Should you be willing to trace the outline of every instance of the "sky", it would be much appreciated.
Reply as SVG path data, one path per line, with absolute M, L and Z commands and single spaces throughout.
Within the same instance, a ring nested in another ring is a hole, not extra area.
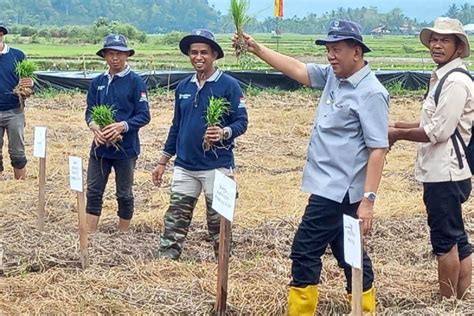
M 400 8 L 406 16 L 422 21 L 431 22 L 437 17 L 446 13 L 450 5 L 454 3 L 459 5 L 466 3 L 474 5 L 474 0 L 332 0 L 328 1 L 314 0 L 284 0 L 284 17 L 291 17 L 295 15 L 300 16 L 304 16 L 310 13 L 320 14 L 334 10 L 340 7 L 349 7 L 356 8 L 364 6 L 373 6 L 377 7 L 379 12 L 385 13 L 396 7 Z M 274 0 L 250 0 L 250 14 L 255 16 L 260 20 L 273 15 L 273 10 Z M 214 5 L 216 9 L 224 13 L 228 12 L 230 0 L 208 0 L 209 4 Z

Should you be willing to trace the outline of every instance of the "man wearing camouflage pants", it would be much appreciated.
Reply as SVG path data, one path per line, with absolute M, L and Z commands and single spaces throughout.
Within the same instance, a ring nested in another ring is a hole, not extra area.
M 207 210 L 207 221 L 209 233 L 212 240 L 216 257 L 218 253 L 218 249 L 220 217 L 212 208 L 212 200 L 214 177 L 216 169 L 231 177 L 235 167 L 233 151 L 234 139 L 246 132 L 248 121 L 244 95 L 237 81 L 214 66 L 214 61 L 224 56 L 222 49 L 215 40 L 214 34 L 207 30 L 202 29 L 194 31 L 180 41 L 180 49 L 184 55 L 188 55 L 196 73 L 180 82 L 175 92 L 175 108 L 173 120 L 163 152 L 157 165 L 152 174 L 154 184 L 160 187 L 164 172 L 170 158 L 176 154 L 171 191 L 170 205 L 165 215 L 164 224 L 164 232 L 160 239 L 159 258 L 179 259 L 197 201 L 202 190 L 205 194 Z M 230 110 L 223 116 L 220 126 L 208 126 L 205 119 L 211 97 L 222 99 L 229 103 Z

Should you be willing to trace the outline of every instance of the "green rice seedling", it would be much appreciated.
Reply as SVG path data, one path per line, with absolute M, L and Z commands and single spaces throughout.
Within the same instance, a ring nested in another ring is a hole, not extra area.
M 100 105 L 96 105 L 92 107 L 91 111 L 91 115 L 92 121 L 96 123 L 101 129 L 115 122 L 114 115 L 115 117 L 115 111 L 112 106 L 106 104 L 102 104 Z
M 209 104 L 206 113 L 205 117 L 206 123 L 208 127 L 217 126 L 222 126 L 222 120 L 224 115 L 230 113 L 230 104 L 227 100 L 223 98 L 219 98 L 212 96 L 209 100 Z M 214 144 L 209 143 L 205 138 L 203 142 L 203 147 L 205 151 L 211 150 Z
M 230 112 L 230 105 L 228 101 L 226 99 L 222 98 L 217 98 L 213 96 L 209 99 L 209 104 L 206 113 L 206 120 L 207 126 L 219 126 L 221 125 L 221 121 L 224 115 Z
M 34 80 L 37 78 L 34 72 L 38 70 L 37 65 L 33 61 L 27 60 L 22 60 L 24 61 L 17 62 L 15 66 L 15 71 L 20 79 L 26 79 L 28 78 Z M 32 87 L 20 85 L 20 83 L 14 88 L 13 93 L 19 96 L 20 100 L 21 107 L 23 108 L 24 104 L 26 98 L 30 97 L 33 93 Z
M 105 127 L 115 122 L 115 116 L 116 110 L 114 110 L 112 106 L 105 104 L 97 105 L 92 107 L 91 112 L 91 119 L 101 130 Z M 122 148 L 116 143 L 121 142 L 123 138 L 120 134 L 120 137 L 112 142 L 107 142 L 106 145 L 115 147 L 118 151 Z
M 247 49 L 245 42 L 243 38 L 243 34 L 245 26 L 250 22 L 251 18 L 248 14 L 249 4 L 249 0 L 231 0 L 230 9 L 234 24 L 236 28 L 236 32 L 238 37 L 237 41 L 234 46 L 235 46 L 235 50 L 237 58 L 246 53 Z
M 24 78 L 29 78 L 33 79 L 37 77 L 36 76 L 34 72 L 38 70 L 36 63 L 30 60 L 24 60 L 16 63 L 15 67 L 15 71 L 19 78 L 23 79 Z

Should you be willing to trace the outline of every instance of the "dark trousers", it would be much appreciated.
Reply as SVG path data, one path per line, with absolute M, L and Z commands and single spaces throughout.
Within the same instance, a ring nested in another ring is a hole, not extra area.
M 291 286 L 300 287 L 319 284 L 322 267 L 322 263 L 321 259 L 328 245 L 330 245 L 333 255 L 337 259 L 339 267 L 343 268 L 345 274 L 347 286 L 347 292 L 351 293 L 352 268 L 344 260 L 343 218 L 343 214 L 349 215 L 356 218 L 356 214 L 359 203 L 350 204 L 348 196 L 340 203 L 315 195 L 311 195 L 303 217 L 295 236 L 293 243 L 290 257 L 292 260 L 292 279 Z M 374 278 L 371 261 L 364 250 L 363 257 L 363 287 L 364 291 L 369 290 L 372 286 Z
M 132 189 L 134 178 L 134 173 L 137 157 L 121 160 L 109 159 L 91 156 L 89 160 L 87 175 L 87 197 L 86 212 L 93 215 L 100 216 L 102 210 L 103 196 L 108 179 L 113 167 L 115 172 L 116 192 L 116 197 L 118 205 L 118 210 L 117 214 L 121 219 L 129 220 L 132 218 L 134 209 L 134 198 Z
M 453 246 L 458 245 L 459 260 L 464 259 L 472 254 L 472 245 L 469 243 L 462 216 L 462 209 L 461 205 L 469 198 L 471 191 L 471 178 L 465 180 L 434 183 L 423 183 L 424 191 L 423 198 L 426 208 L 428 216 L 428 224 L 430 228 L 430 237 L 434 255 L 440 256 L 449 252 Z

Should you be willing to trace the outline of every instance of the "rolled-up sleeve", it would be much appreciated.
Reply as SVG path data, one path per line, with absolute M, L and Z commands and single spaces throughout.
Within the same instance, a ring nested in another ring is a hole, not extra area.
M 434 112 L 428 123 L 423 126 L 425 132 L 432 144 L 434 144 L 447 141 L 454 132 L 458 124 L 463 113 L 468 93 L 468 87 L 463 82 L 450 80 L 452 78 L 449 78 L 444 82 L 437 106 L 435 105 L 433 100 L 427 100 L 428 104 L 424 104 L 424 110 L 430 106 L 434 107 Z
M 310 82 L 310 87 L 322 90 L 325 86 L 327 81 L 329 66 L 327 65 L 323 65 L 313 64 L 311 63 L 306 65 Z
M 363 133 L 366 146 L 370 148 L 388 148 L 389 146 L 388 140 L 389 110 L 389 98 L 388 94 L 380 93 L 376 93 L 369 96 L 365 101 L 363 105 L 359 108 L 358 113 Z

